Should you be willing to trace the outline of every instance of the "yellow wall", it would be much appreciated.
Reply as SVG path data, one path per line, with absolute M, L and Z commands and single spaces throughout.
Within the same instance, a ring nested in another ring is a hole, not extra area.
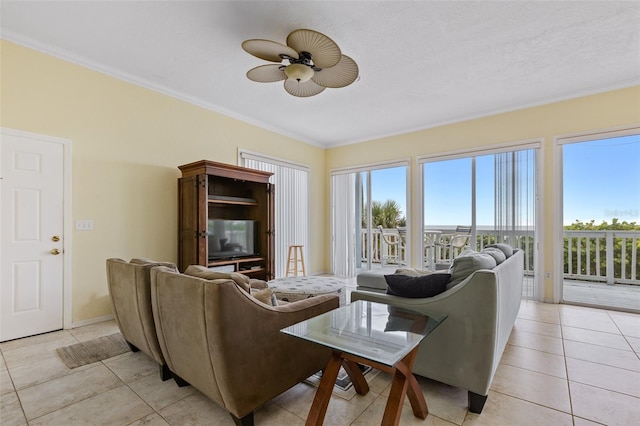
M 590 131 L 640 123 L 640 86 L 629 88 L 506 113 L 362 143 L 327 150 L 327 170 L 361 164 L 367 164 L 396 159 L 412 158 L 411 179 L 413 186 L 411 192 L 413 203 L 411 211 L 410 226 L 414 229 L 419 229 L 420 207 L 417 202 L 420 196 L 418 184 L 420 171 L 416 160 L 418 156 L 472 149 L 488 145 L 501 144 L 543 138 L 542 188 L 543 223 L 541 252 L 543 271 L 553 272 L 554 214 L 556 210 L 554 198 L 554 136 Z M 544 300 L 553 300 L 553 273 L 552 278 L 545 281 Z M 326 195 L 328 203 L 330 195 L 328 190 Z
M 372 141 L 324 150 L 155 92 L 2 40 L 0 46 L 0 126 L 72 140 L 72 219 L 93 219 L 95 231 L 69 231 L 65 238 L 72 237 L 73 323 L 109 314 L 104 260 L 109 257 L 129 258 L 138 256 L 177 261 L 177 165 L 204 159 L 236 164 L 239 147 L 309 165 L 311 169 L 311 244 L 308 262 L 311 273 L 330 271 L 329 214 L 324 214 L 330 205 L 329 171 L 335 168 L 398 159 L 412 158 L 412 183 L 418 182 L 417 156 L 544 137 L 543 177 L 544 181 L 544 220 L 542 256 L 545 265 L 552 265 L 553 219 L 553 137 L 557 135 L 606 128 L 640 122 L 640 87 L 634 87 Z M 411 226 L 416 227 L 421 208 L 414 201 Z M 551 299 L 551 281 L 547 281 L 544 298 Z M 412 198 L 418 200 L 417 185 L 413 185 Z
M 144 257 L 177 262 L 177 179 L 180 175 L 177 165 L 205 159 L 237 165 L 238 148 L 242 148 L 309 165 L 311 169 L 311 242 L 308 263 L 310 272 L 323 272 L 325 260 L 325 218 L 317 213 L 324 210 L 326 188 L 324 150 L 158 93 L 52 57 L 4 40 L 1 44 L 0 126 L 72 140 L 72 219 L 93 219 L 94 231 L 69 231 L 64 237 L 72 239 L 72 321 L 77 322 L 110 314 L 105 273 L 105 259 L 112 257 Z

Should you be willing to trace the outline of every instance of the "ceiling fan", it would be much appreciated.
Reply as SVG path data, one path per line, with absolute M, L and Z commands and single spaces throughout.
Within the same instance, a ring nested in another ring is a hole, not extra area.
M 299 97 L 307 97 L 319 94 L 326 88 L 339 88 L 347 86 L 354 82 L 358 76 L 358 66 L 352 58 L 342 54 L 337 44 L 327 36 L 316 31 L 305 29 L 293 30 L 287 37 L 285 45 L 273 41 L 261 39 L 251 39 L 243 42 L 242 46 L 245 51 L 259 58 L 280 64 L 261 65 L 248 71 L 247 76 L 250 80 L 258 82 L 275 82 L 284 80 L 284 88 L 289 94 Z

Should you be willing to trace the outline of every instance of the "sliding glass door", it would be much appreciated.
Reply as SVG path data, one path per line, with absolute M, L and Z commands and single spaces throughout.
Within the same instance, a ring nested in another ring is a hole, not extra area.
M 406 264 L 408 253 L 407 241 L 405 236 L 407 220 L 407 183 L 408 163 L 403 162 L 332 172 L 332 230 L 333 234 L 332 245 L 332 273 L 343 276 L 354 277 L 358 271 L 392 265 Z
M 562 161 L 562 249 L 560 262 L 563 266 L 561 284 L 561 302 L 634 311 L 640 311 L 640 129 L 631 129 L 627 131 L 585 135 L 581 137 L 563 138 L 559 139 Z
M 423 179 L 423 210 L 424 240 L 423 267 L 430 269 L 447 269 L 455 257 L 466 247 L 479 251 L 487 245 L 494 243 L 505 243 L 525 251 L 525 281 L 523 297 L 536 298 L 536 241 L 536 161 L 539 144 L 535 143 L 514 149 L 504 149 L 486 153 L 471 153 L 449 157 L 440 157 L 421 160 Z

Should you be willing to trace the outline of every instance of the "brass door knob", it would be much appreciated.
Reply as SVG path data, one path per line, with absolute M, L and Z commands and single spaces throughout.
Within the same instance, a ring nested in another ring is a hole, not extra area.
M 57 255 L 61 253 L 60 252 L 57 248 L 53 248 L 55 249 L 52 249 L 50 253 L 53 255 Z
M 60 237 L 56 235 L 54 236 L 50 239 L 54 242 L 58 242 L 60 239 Z

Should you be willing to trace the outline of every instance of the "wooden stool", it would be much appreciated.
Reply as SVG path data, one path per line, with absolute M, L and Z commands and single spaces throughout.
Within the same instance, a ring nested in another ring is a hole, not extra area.
M 302 276 L 306 276 L 304 260 L 303 251 L 303 245 L 291 245 L 288 249 L 288 260 L 286 274 L 287 277 L 292 276 L 297 276 L 300 271 Z M 300 264 L 301 269 L 297 268 Z

